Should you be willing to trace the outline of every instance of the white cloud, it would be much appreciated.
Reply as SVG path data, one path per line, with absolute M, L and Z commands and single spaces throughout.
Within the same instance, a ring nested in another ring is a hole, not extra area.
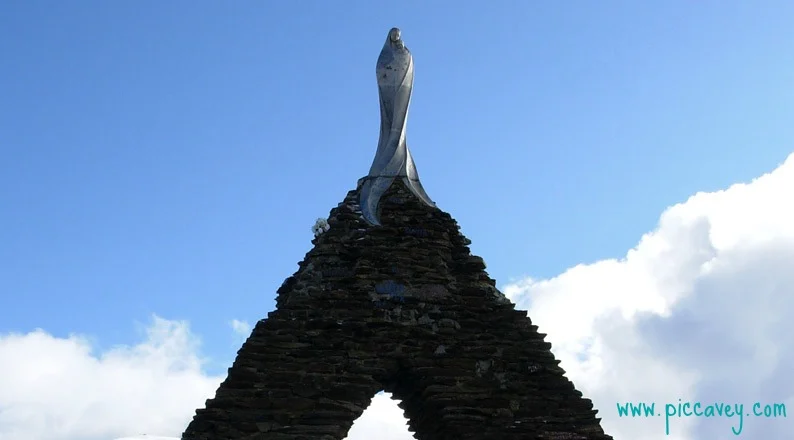
M 246 340 L 250 335 L 252 329 L 251 325 L 247 322 L 234 319 L 229 323 L 233 331 L 238 337 L 238 339 Z
M 707 402 L 745 403 L 745 413 L 753 402 L 784 403 L 794 412 L 794 321 L 786 316 L 794 307 L 794 154 L 780 168 L 748 184 L 735 185 L 725 191 L 699 194 L 663 212 L 657 229 L 645 235 L 624 258 L 576 266 L 549 280 L 526 279 L 505 287 L 505 293 L 526 310 L 547 338 L 577 387 L 594 400 L 607 431 L 617 439 L 686 440 L 733 437 L 729 430 L 739 424 L 737 418 L 671 419 L 671 436 L 664 436 L 664 417 L 649 419 L 618 418 L 615 402 L 638 401 L 677 403 L 679 399 Z M 104 440 L 141 432 L 178 437 L 197 407 L 212 396 L 221 378 L 204 376 L 196 350 L 196 342 L 185 324 L 156 319 L 144 342 L 132 347 L 120 347 L 99 355 L 92 353 L 90 344 L 82 337 L 55 338 L 42 331 L 0 337 L 0 440 Z M 380 439 L 410 440 L 401 411 L 385 394 L 379 394 L 351 430 L 348 440 Z M 792 438 L 794 427 L 788 419 L 743 418 L 742 438 Z M 247 336 L 251 327 L 240 321 L 231 321 L 232 328 Z M 151 436 L 125 437 L 125 440 L 167 440 Z
M 196 410 L 216 389 L 222 378 L 206 376 L 201 369 L 201 361 L 196 354 L 197 342 L 186 323 L 169 321 L 156 317 L 147 331 L 145 341 L 133 346 L 117 347 L 100 354 L 94 354 L 87 338 L 75 335 L 65 338 L 56 338 L 40 330 L 24 334 L 7 334 L 0 337 L 0 440 L 107 440 L 127 435 L 151 432 L 164 435 L 179 435 Z
M 621 260 L 607 260 L 575 267 L 550 280 L 527 279 L 505 287 L 505 293 L 520 307 L 525 309 L 553 345 L 553 350 L 578 387 L 596 402 L 606 430 L 617 438 L 654 439 L 695 439 L 728 437 L 739 420 L 683 418 L 670 420 L 671 436 L 664 437 L 664 416 L 656 420 L 617 418 L 616 402 L 640 401 L 677 403 L 679 399 L 692 401 L 746 403 L 745 412 L 753 402 L 773 403 L 794 401 L 794 383 L 789 372 L 794 371 L 794 321 L 786 319 L 788 311 L 794 310 L 794 154 L 776 170 L 748 184 L 737 184 L 724 191 L 698 194 L 664 212 L 657 229 L 646 235 Z M 794 428 L 788 421 L 744 417 L 742 435 L 746 438 L 790 438 Z

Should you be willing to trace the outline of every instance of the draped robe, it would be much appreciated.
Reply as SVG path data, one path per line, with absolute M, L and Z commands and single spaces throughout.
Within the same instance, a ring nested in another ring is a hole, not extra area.
M 406 143 L 406 120 L 412 91 L 414 74 L 412 55 L 400 38 L 400 31 L 395 28 L 390 31 L 377 62 L 376 71 L 379 94 L 381 121 L 380 135 L 376 154 L 367 177 L 365 177 L 360 190 L 360 205 L 364 219 L 370 224 L 379 225 L 377 210 L 380 199 L 396 178 L 400 177 L 408 189 L 420 200 L 427 205 L 435 207 L 435 203 L 427 195 L 421 183 L 413 160 Z

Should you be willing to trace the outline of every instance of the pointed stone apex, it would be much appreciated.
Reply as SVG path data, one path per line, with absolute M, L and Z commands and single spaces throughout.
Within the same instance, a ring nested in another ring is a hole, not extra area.
M 591 404 L 564 375 L 548 344 L 523 312 L 502 299 L 481 258 L 473 256 L 455 220 L 442 210 L 430 208 L 415 198 L 400 179 L 384 193 L 380 212 L 383 227 L 369 228 L 358 207 L 358 192 L 353 190 L 328 214 L 329 229 L 314 239 L 314 245 L 293 275 L 278 289 L 277 309 L 257 323 L 217 392 L 196 415 L 183 435 L 182 440 L 286 440 L 317 439 L 342 440 L 378 391 L 385 390 L 401 401 L 412 432 L 422 439 L 519 440 L 531 439 L 612 440 L 600 427 Z

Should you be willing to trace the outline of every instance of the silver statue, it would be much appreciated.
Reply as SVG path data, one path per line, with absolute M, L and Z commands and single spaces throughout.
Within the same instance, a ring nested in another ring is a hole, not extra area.
M 379 93 L 381 117 L 381 125 L 380 136 L 376 154 L 369 172 L 360 189 L 360 206 L 364 220 L 373 225 L 380 225 L 377 210 L 381 197 L 391 185 L 395 178 L 400 177 L 413 194 L 426 204 L 435 207 L 435 203 L 429 198 L 422 186 L 413 160 L 406 144 L 406 120 L 412 91 L 414 74 L 412 55 L 401 39 L 401 31 L 397 28 L 391 28 L 377 62 L 376 70 Z

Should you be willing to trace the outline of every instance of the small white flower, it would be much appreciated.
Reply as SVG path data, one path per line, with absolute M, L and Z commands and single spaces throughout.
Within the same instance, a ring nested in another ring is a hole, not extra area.
M 315 236 L 316 237 L 329 230 L 330 230 L 330 227 L 326 220 L 322 218 L 317 218 L 316 222 L 312 228 L 312 230 Z

